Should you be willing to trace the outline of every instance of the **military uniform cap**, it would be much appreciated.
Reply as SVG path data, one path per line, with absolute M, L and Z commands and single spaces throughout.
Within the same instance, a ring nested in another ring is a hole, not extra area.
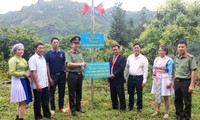
M 82 39 L 78 36 L 73 37 L 70 41 L 71 43 L 74 42 L 80 42 L 81 40 Z

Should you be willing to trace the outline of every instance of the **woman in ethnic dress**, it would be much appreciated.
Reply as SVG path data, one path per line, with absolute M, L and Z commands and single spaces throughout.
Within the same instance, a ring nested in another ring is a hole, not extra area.
M 24 45 L 19 43 L 20 44 L 17 44 L 12 47 L 12 51 L 14 54 L 15 55 L 11 58 L 10 59 L 8 63 L 9 65 L 9 73 L 11 77 L 11 93 L 10 102 L 17 102 L 18 104 L 17 111 L 17 115 L 16 120 L 23 120 L 24 115 L 27 104 L 32 101 L 32 96 L 31 92 L 30 83 L 28 78 L 30 77 L 30 74 L 28 66 L 27 61 L 22 57 L 24 53 Z
M 153 68 L 153 81 L 151 93 L 154 94 L 155 98 L 156 106 L 156 112 L 153 114 L 151 115 L 155 116 L 159 114 L 160 112 L 160 110 L 161 98 L 164 97 L 165 109 L 165 113 L 163 118 L 168 118 L 169 116 L 169 111 L 170 101 L 169 96 L 175 93 L 174 92 L 174 91 L 172 78 L 174 65 L 173 60 L 169 57 L 167 56 L 168 52 L 168 48 L 164 46 L 160 46 L 159 49 L 158 54 L 159 52 L 159 57 L 155 58 Z

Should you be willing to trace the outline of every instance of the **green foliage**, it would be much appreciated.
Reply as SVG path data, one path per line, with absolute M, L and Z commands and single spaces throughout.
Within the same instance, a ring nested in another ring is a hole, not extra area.
M 6 61 L 8 61 L 8 60 L 12 54 L 12 53 L 11 49 L 14 44 L 21 43 L 25 46 L 25 50 L 24 57 L 26 60 L 34 53 L 34 44 L 39 41 L 38 37 L 37 37 L 35 32 L 33 30 L 20 27 L 9 26 L 5 27 L 6 26 L 0 26 L 0 50 L 3 54 Z
M 8 63 L 6 62 L 2 53 L 0 53 L 0 81 L 3 80 L 8 80 L 8 76 L 9 77 L 7 72 L 8 70 Z
M 125 18 L 126 14 L 126 10 L 125 12 L 121 7 L 122 7 L 122 3 L 116 3 L 116 4 L 113 10 L 112 17 L 113 19 L 111 23 L 111 29 L 109 33 L 109 37 L 110 39 L 114 39 L 121 45 L 127 45 L 128 38 L 127 37 L 128 33 L 127 35 L 127 27 Z
M 117 42 L 113 40 L 109 40 L 106 35 L 105 37 L 105 44 L 104 48 L 100 49 L 96 49 L 95 52 L 95 61 L 100 62 L 108 62 L 109 58 L 112 54 L 112 45 L 117 44 Z M 123 49 L 122 47 L 121 49 Z
M 54 120 L 107 120 L 160 120 L 164 119 L 162 118 L 164 114 L 165 108 L 164 101 L 162 101 L 161 106 L 161 111 L 160 115 L 156 116 L 151 116 L 155 111 L 155 105 L 154 96 L 150 93 L 151 87 L 151 79 L 147 79 L 147 85 L 143 90 L 143 109 L 142 113 L 137 113 L 136 106 L 135 106 L 133 111 L 131 111 L 119 112 L 119 110 L 115 110 L 109 109 L 111 107 L 111 103 L 109 86 L 106 80 L 94 79 L 94 107 L 91 107 L 90 103 L 91 101 L 91 81 L 88 79 L 83 81 L 83 93 L 82 98 L 83 102 L 82 106 L 85 111 L 86 109 L 86 113 L 82 114 L 83 113 L 76 113 L 79 115 L 75 117 L 71 116 L 70 111 L 66 112 L 68 113 L 63 113 L 57 109 L 56 108 L 55 117 L 51 119 Z M 3 120 L 14 120 L 16 116 L 17 108 L 17 103 L 11 103 L 9 102 L 10 92 L 10 86 L 8 85 L 0 85 L 0 91 L 1 89 L 0 96 L 0 119 Z M 192 99 L 192 119 L 194 120 L 198 120 L 200 116 L 199 112 L 200 112 L 199 100 L 200 98 L 199 93 L 200 87 L 195 87 L 195 91 L 193 92 Z M 30 120 L 34 120 L 33 106 L 33 102 L 31 102 L 27 107 L 25 112 L 24 119 Z M 174 96 L 171 96 L 170 99 L 171 103 L 169 112 L 170 114 L 170 118 L 168 119 L 172 120 L 175 114 L 175 108 L 173 102 L 173 100 Z M 66 88 L 65 101 L 65 107 L 69 107 L 68 98 L 68 92 Z M 128 94 L 126 84 L 125 87 L 126 103 L 128 106 Z M 58 107 L 58 94 L 56 89 L 55 99 L 56 105 L 56 107 Z
M 185 40 L 192 44 L 193 42 L 191 41 L 199 41 L 198 37 L 200 36 L 199 28 L 200 24 L 200 2 L 193 2 L 187 3 L 182 0 L 167 0 L 166 3 L 159 7 L 156 14 L 156 19 L 152 21 L 148 24 L 144 25 L 144 33 L 143 31 L 138 39 L 137 39 L 144 47 L 143 51 L 148 58 L 152 65 L 153 61 L 157 54 L 157 50 L 160 44 L 165 45 L 169 48 L 169 53 L 172 57 L 173 56 L 177 54 L 177 45 L 178 41 L 183 40 Z M 198 45 L 193 44 L 193 46 L 189 46 L 189 51 L 193 54 L 198 55 L 194 52 L 200 50 L 200 48 L 196 46 Z M 195 47 L 195 51 L 193 48 L 191 47 Z

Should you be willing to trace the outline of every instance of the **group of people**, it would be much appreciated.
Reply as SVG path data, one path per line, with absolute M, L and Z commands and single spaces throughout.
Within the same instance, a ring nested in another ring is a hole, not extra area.
M 187 53 L 187 43 L 184 41 L 179 41 L 177 47 L 178 53 L 173 60 L 168 56 L 168 47 L 161 45 L 158 50 L 159 56 L 155 58 L 153 65 L 152 75 L 153 81 L 152 86 L 151 93 L 154 94 L 155 100 L 155 105 L 156 111 L 151 116 L 155 116 L 160 114 L 160 108 L 162 97 L 164 98 L 165 108 L 165 113 L 163 118 L 169 118 L 170 96 L 175 93 L 175 98 L 174 102 L 176 111 L 174 120 L 191 120 L 191 103 L 192 93 L 194 89 L 196 76 L 197 64 L 195 59 L 192 54 Z M 133 45 L 133 53 L 127 59 L 120 54 L 120 45 L 116 44 L 112 46 L 112 50 L 113 56 L 111 56 L 109 60 L 110 66 L 110 76 L 108 80 L 110 84 L 110 93 L 112 104 L 112 109 L 118 109 L 121 111 L 126 111 L 126 105 L 124 89 L 124 84 L 127 78 L 127 85 L 129 97 L 128 110 L 129 111 L 133 110 L 134 106 L 134 95 L 136 89 L 137 97 L 137 111 L 142 113 L 143 105 L 143 98 L 142 91 L 146 84 L 148 73 L 148 60 L 145 56 L 141 54 L 141 46 L 138 42 Z M 117 102 L 119 97 L 119 103 Z
M 8 62 L 9 66 L 9 73 L 11 77 L 11 94 L 10 101 L 18 103 L 16 120 L 23 120 L 26 107 L 32 100 L 32 94 L 31 90 L 33 91 L 34 99 L 34 114 L 35 120 L 42 120 L 43 117 L 50 118 L 54 116 L 56 108 L 55 103 L 55 95 L 56 87 L 58 86 L 58 107 L 60 111 L 65 112 L 64 103 L 65 89 L 66 81 L 68 80 L 69 101 L 71 113 L 74 116 L 76 116 L 76 112 L 84 113 L 85 111 L 81 108 L 82 88 L 82 81 L 83 77 L 82 72 L 83 68 L 86 64 L 79 50 L 80 46 L 80 42 L 81 38 L 79 36 L 75 36 L 70 40 L 72 49 L 65 54 L 63 51 L 59 49 L 59 38 L 52 38 L 51 41 L 52 48 L 44 56 L 44 44 L 39 42 L 40 43 L 35 44 L 34 48 L 35 54 L 29 58 L 28 62 L 22 57 L 25 49 L 23 43 L 16 44 L 12 47 L 12 51 L 14 55 Z M 66 67 L 68 72 L 68 79 L 66 79 Z M 49 109 L 49 101 L 51 107 Z M 30 83 L 29 78 L 32 78 Z M 42 107 L 43 116 L 41 112 Z
M 55 104 L 55 93 L 57 85 L 58 87 L 58 109 L 63 112 L 67 112 L 64 106 L 65 89 L 66 81 L 68 85 L 69 103 L 71 114 L 76 117 L 76 112 L 84 113 L 85 111 L 81 108 L 83 71 L 86 64 L 80 50 L 80 42 L 81 38 L 79 36 L 75 36 L 70 41 L 71 50 L 66 53 L 59 49 L 59 38 L 52 38 L 51 41 L 52 48 L 44 55 L 44 43 L 38 43 L 34 45 L 35 54 L 27 61 L 22 57 L 25 49 L 23 44 L 20 43 L 13 46 L 12 51 L 14 55 L 9 61 L 9 73 L 11 77 L 11 102 L 17 102 L 18 104 L 16 120 L 23 120 L 26 107 L 32 100 L 32 95 L 31 88 L 34 96 L 34 114 L 35 120 L 42 120 L 43 117 L 50 118 L 55 114 L 56 107 Z M 195 73 L 197 65 L 194 57 L 187 52 L 187 43 L 184 41 L 180 41 L 177 46 L 179 54 L 173 60 L 167 56 L 169 50 L 164 46 L 160 46 L 158 51 L 159 57 L 155 58 L 153 66 L 153 75 L 152 93 L 155 97 L 156 108 L 156 112 L 152 114 L 154 116 L 160 114 L 160 110 L 161 98 L 164 97 L 165 107 L 166 110 L 163 118 L 169 118 L 169 109 L 170 103 L 169 96 L 175 93 L 175 101 L 176 115 L 175 120 L 183 119 L 187 120 L 191 119 L 191 94 L 194 89 Z M 143 98 L 142 91 L 146 84 L 148 75 L 148 60 L 145 56 L 141 54 L 141 46 L 138 42 L 133 45 L 133 54 L 126 59 L 123 55 L 120 54 L 120 45 L 116 44 L 112 46 L 113 56 L 109 57 L 110 69 L 110 76 L 108 80 L 110 84 L 110 90 L 112 105 L 112 109 L 118 109 L 121 111 L 126 111 L 126 103 L 124 89 L 124 84 L 127 78 L 127 84 L 129 97 L 128 110 L 129 111 L 133 110 L 134 106 L 134 94 L 136 89 L 137 97 L 137 111 L 142 113 L 143 105 Z M 66 71 L 68 72 L 67 79 L 66 78 Z M 43 114 L 40 112 L 42 107 Z M 118 105 L 118 97 L 120 103 Z M 50 108 L 49 109 L 49 103 L 50 101 Z M 29 80 L 31 77 L 31 83 Z

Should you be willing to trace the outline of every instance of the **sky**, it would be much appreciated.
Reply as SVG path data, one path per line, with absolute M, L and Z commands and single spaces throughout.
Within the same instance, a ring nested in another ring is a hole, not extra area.
M 122 8 L 126 10 L 132 11 L 136 11 L 141 10 L 144 6 L 151 10 L 156 10 L 157 7 L 161 4 L 165 2 L 167 0 L 94 0 L 94 5 L 96 6 L 102 2 L 103 2 L 104 8 L 108 8 L 114 6 L 116 2 L 122 2 L 123 4 Z M 38 0 L 0 0 L 0 14 L 2 14 L 6 13 L 10 11 L 16 11 L 20 10 L 23 6 L 31 6 L 29 5 L 37 3 Z M 91 5 L 92 1 L 93 0 L 71 0 L 73 1 L 84 2 L 88 4 L 89 5 Z M 47 1 L 53 1 L 51 0 L 44 0 Z M 189 1 L 195 1 L 193 0 L 186 0 Z

